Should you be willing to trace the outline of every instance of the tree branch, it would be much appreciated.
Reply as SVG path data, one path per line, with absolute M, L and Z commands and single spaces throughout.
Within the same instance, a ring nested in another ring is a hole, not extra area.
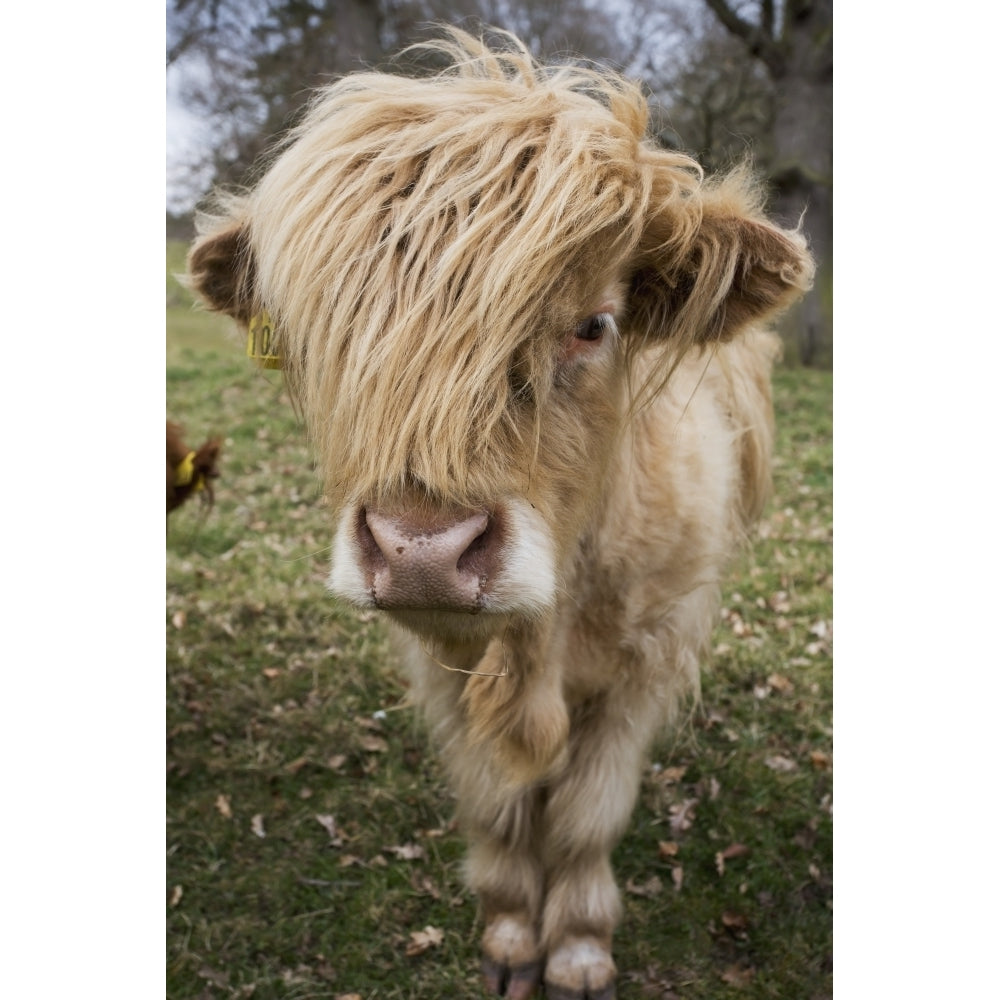
M 774 0 L 762 0 L 761 9 L 761 26 L 763 31 L 767 38 L 774 40 L 775 36 L 774 28 L 775 24 L 775 15 Z
M 777 79 L 784 75 L 785 67 L 785 59 L 781 48 L 774 37 L 765 28 L 770 17 L 772 33 L 774 12 L 772 0 L 762 0 L 761 9 L 762 24 L 755 24 L 740 17 L 726 0 L 703 0 L 722 25 L 734 36 L 743 40 L 752 56 L 761 60 L 765 65 L 773 78 Z

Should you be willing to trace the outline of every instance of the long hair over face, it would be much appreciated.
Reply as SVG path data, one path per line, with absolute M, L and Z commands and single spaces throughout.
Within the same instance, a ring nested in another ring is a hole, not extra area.
M 583 285 L 594 287 L 633 253 L 640 242 L 651 196 L 677 207 L 669 238 L 683 243 L 700 221 L 693 194 L 702 178 L 692 159 L 646 146 L 647 105 L 638 87 L 612 74 L 575 67 L 540 67 L 513 37 L 501 52 L 455 30 L 449 39 L 423 46 L 451 60 L 448 69 L 422 80 L 378 73 L 354 74 L 321 91 L 279 155 L 242 207 L 254 253 L 253 299 L 273 315 L 290 384 L 308 422 L 333 496 L 348 482 L 354 495 L 385 496 L 418 479 L 429 493 L 469 503 L 510 475 L 511 455 L 529 456 L 539 429 L 533 424 L 550 390 L 557 346 L 592 303 L 573 299 Z

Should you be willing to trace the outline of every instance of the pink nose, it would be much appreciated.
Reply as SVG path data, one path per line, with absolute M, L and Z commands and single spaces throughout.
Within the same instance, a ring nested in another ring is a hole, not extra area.
M 479 612 L 498 563 L 499 531 L 495 522 L 485 511 L 450 511 L 433 515 L 395 514 L 366 510 L 359 520 L 358 532 L 361 554 L 361 566 L 369 589 L 378 607 L 389 609 L 428 609 Z

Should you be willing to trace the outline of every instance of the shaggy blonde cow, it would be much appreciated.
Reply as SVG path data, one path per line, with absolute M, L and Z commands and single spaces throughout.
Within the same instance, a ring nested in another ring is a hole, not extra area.
M 647 744 L 693 692 L 717 608 L 719 575 L 766 500 L 771 445 L 769 375 L 777 341 L 754 326 L 807 289 L 813 270 L 802 236 L 766 222 L 754 187 L 742 171 L 708 182 L 691 158 L 661 149 L 646 136 L 647 107 L 638 87 L 611 74 L 575 67 L 539 67 L 514 38 L 494 48 L 456 31 L 432 48 L 451 62 L 439 75 L 417 79 L 373 73 L 352 74 L 324 90 L 251 192 L 222 200 L 189 254 L 189 277 L 207 304 L 245 324 L 267 313 L 289 383 L 307 423 L 335 516 L 331 591 L 358 607 L 382 609 L 401 632 L 406 666 L 448 770 L 469 847 L 467 879 L 482 901 L 484 974 L 491 990 L 512 999 L 528 997 L 544 977 L 546 997 L 598 1000 L 615 994 L 611 939 L 621 908 L 608 854 L 630 820 Z

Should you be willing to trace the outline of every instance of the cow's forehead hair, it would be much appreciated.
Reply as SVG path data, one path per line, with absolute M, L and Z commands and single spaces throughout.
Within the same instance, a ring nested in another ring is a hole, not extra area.
M 329 464 L 354 481 L 386 484 L 417 463 L 434 482 L 461 481 L 470 456 L 515 447 L 519 431 L 511 419 L 509 366 L 516 355 L 522 379 L 543 385 L 551 365 L 552 340 L 578 319 L 586 295 L 611 278 L 639 241 L 653 182 L 641 149 L 648 111 L 638 88 L 616 76 L 578 69 L 538 67 L 524 51 L 476 51 L 466 35 L 462 47 L 442 45 L 456 61 L 450 70 L 423 81 L 383 74 L 354 74 L 324 91 L 251 196 L 248 205 L 260 300 L 275 314 L 293 387 Z M 371 439 L 385 444 L 372 455 Z

